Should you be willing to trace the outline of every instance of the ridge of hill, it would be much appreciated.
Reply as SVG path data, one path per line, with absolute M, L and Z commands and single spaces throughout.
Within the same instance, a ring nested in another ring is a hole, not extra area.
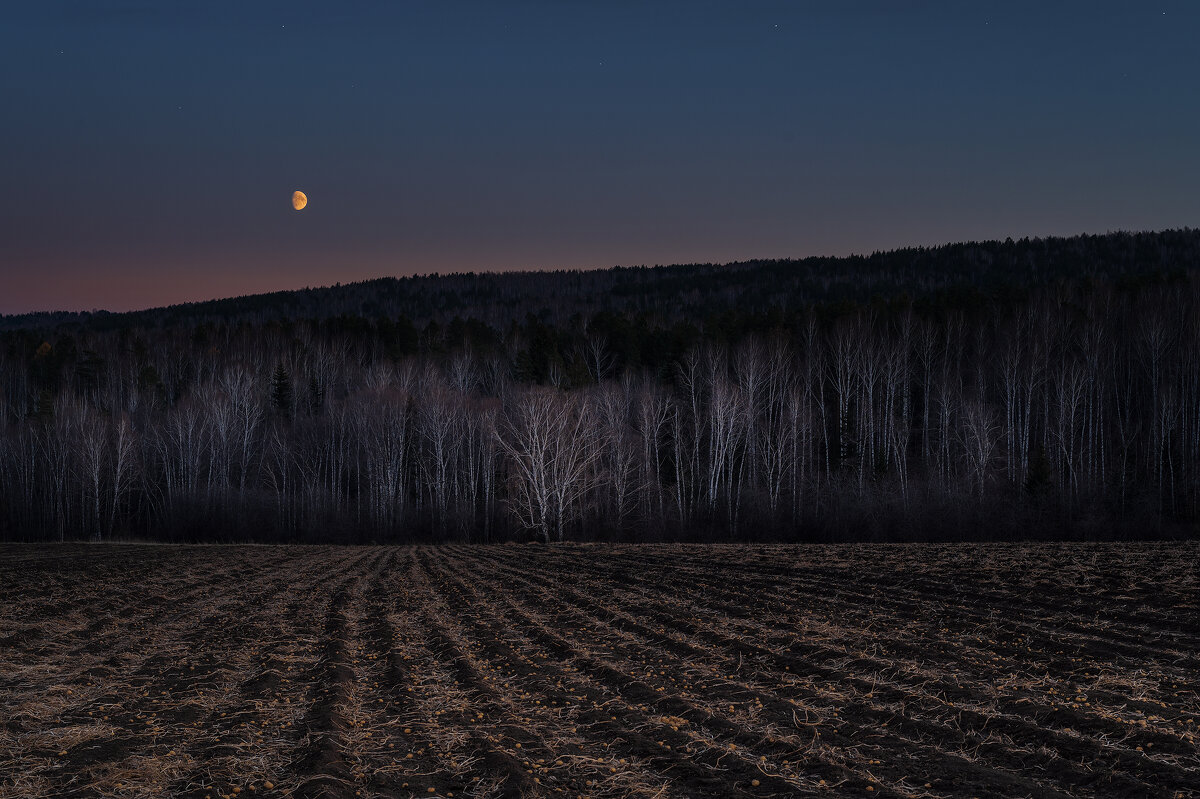
M 355 316 L 370 318 L 405 317 L 417 324 L 471 317 L 499 328 L 532 314 L 554 321 L 604 311 L 700 318 L 735 306 L 742 311 L 792 310 L 805 305 L 865 302 L 872 298 L 935 301 L 948 297 L 1013 295 L 1062 280 L 1107 280 L 1122 284 L 1150 281 L 1195 270 L 1200 264 L 1200 229 L 1184 228 L 1154 232 L 1112 232 L 1104 234 L 965 242 L 838 257 L 830 256 L 662 266 L 613 267 L 608 269 L 436 274 L 379 278 L 330 286 L 238 296 L 127 312 L 41 312 L 0 316 L 0 330 L 66 327 L 95 330 L 168 327 L 213 322 L 261 322 Z

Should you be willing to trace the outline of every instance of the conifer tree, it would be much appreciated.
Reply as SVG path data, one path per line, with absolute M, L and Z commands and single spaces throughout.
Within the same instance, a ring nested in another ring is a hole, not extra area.
M 274 406 L 285 419 L 290 419 L 293 405 L 293 390 L 290 375 L 281 363 L 277 367 L 271 379 L 271 397 Z

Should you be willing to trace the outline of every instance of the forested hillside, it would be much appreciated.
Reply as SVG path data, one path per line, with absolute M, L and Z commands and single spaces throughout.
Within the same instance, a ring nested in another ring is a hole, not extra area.
M 603 311 L 626 315 L 646 314 L 699 324 L 730 310 L 756 313 L 799 311 L 812 304 L 859 303 L 875 298 L 911 298 L 926 306 L 976 303 L 1064 280 L 1106 279 L 1121 283 L 1193 269 L 1200 260 L 1200 230 L 1185 229 L 1165 232 L 977 242 L 905 249 L 860 256 L 622 268 L 582 271 L 461 274 L 387 278 L 349 284 L 207 301 L 127 313 L 52 313 L 0 316 L 0 330 L 65 325 L 94 330 L 168 327 L 206 322 L 215 325 L 340 317 L 403 320 L 423 326 L 432 320 L 444 325 L 456 318 L 477 320 L 500 330 L 532 314 L 561 326 L 577 314 L 586 318 Z
M 573 272 L 429 276 L 246 297 L 124 314 L 40 314 L 0 319 L 0 536 L 21 539 L 141 537 L 199 540 L 493 540 L 507 538 L 895 539 L 1193 534 L 1200 501 L 1200 231 L 960 244 L 853 257 Z

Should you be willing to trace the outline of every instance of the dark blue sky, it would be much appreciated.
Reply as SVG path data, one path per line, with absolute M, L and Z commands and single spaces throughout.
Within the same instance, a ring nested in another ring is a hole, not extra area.
M 969 239 L 1200 225 L 1200 3 L 998 2 L 500 2 L 320 2 L 121 0 L 14 0 L 0 5 L 0 313 L 59 308 L 126 308 L 415 272 L 589 267 L 848 253 Z M 295 188 L 309 194 L 309 208 L 296 213 L 289 202 Z

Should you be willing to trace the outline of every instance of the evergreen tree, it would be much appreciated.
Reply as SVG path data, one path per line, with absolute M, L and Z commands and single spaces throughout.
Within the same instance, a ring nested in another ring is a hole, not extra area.
M 1030 497 L 1039 498 L 1046 494 L 1052 484 L 1053 472 L 1043 447 L 1039 445 L 1033 449 L 1027 476 L 1023 488 Z
M 271 379 L 271 397 L 274 406 L 285 419 L 290 419 L 292 414 L 293 400 L 293 390 L 290 375 L 281 363 L 277 367 Z
M 308 386 L 308 403 L 310 413 L 317 414 L 323 409 L 324 403 L 324 393 L 317 376 L 314 374 L 310 376 Z

